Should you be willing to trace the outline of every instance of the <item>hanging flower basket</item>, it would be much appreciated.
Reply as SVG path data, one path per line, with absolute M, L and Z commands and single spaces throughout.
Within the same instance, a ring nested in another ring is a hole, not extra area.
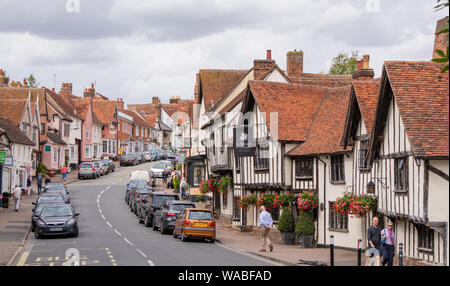
M 218 186 L 218 183 L 216 179 L 211 179 L 207 180 L 202 180 L 200 183 L 200 192 L 201 190 L 202 194 L 205 194 L 209 192 L 214 192 L 218 191 L 217 184 Z
M 316 193 L 308 191 L 304 191 L 298 196 L 297 203 L 300 210 L 307 211 L 316 209 L 318 206 L 318 198 Z
M 258 207 L 263 206 L 268 210 L 272 209 L 274 206 L 274 200 L 276 196 L 275 194 L 270 194 L 266 193 L 262 195 L 259 195 L 257 201 L 257 205 Z
M 290 207 L 296 200 L 296 196 L 293 194 L 289 192 L 288 192 L 284 194 L 277 194 L 274 199 L 273 206 L 276 207 L 281 208 Z
M 354 216 L 358 218 L 362 218 L 364 217 L 373 210 L 376 210 L 377 206 L 377 201 L 373 196 L 367 195 L 360 195 L 362 196 L 355 197 L 353 201 L 351 202 L 349 206 L 350 210 L 350 213 Z
M 345 192 L 342 198 L 340 198 L 338 197 L 333 205 L 333 207 L 339 214 L 346 215 L 351 214 L 350 204 L 354 201 L 355 197 L 351 192 Z
M 249 194 L 242 196 L 238 201 L 238 203 L 239 207 L 243 209 L 247 209 L 248 207 L 252 205 L 256 205 L 257 201 L 257 196 L 254 194 Z
M 230 188 L 233 184 L 233 182 L 232 178 L 228 176 L 223 176 L 225 177 L 221 177 L 217 183 L 217 190 L 221 193 L 226 193 Z

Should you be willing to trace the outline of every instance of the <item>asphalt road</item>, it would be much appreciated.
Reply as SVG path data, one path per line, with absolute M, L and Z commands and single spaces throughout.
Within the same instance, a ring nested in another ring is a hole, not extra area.
M 186 242 L 174 238 L 170 235 L 164 235 L 140 224 L 135 216 L 124 202 L 125 186 L 132 170 L 150 170 L 152 163 L 147 163 L 138 166 L 117 168 L 115 172 L 95 180 L 90 179 L 79 181 L 68 186 L 71 197 L 71 202 L 75 209 L 80 215 L 78 220 L 80 232 L 78 238 L 60 237 L 53 237 L 41 239 L 35 239 L 33 233 L 30 234 L 23 251 L 18 257 L 14 265 L 55 266 L 71 265 L 75 256 L 79 256 L 79 265 L 84 266 L 226 266 L 258 266 L 273 265 L 271 262 L 227 248 L 218 243 L 213 244 L 203 241 L 194 240 Z

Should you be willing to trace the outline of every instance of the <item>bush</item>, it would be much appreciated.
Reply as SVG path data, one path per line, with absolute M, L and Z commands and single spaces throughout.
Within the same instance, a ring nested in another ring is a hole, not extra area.
M 175 190 L 179 189 L 180 183 L 180 179 L 179 181 L 178 177 L 174 177 L 173 181 L 173 185 L 174 189 L 177 189 Z
M 284 207 L 281 215 L 278 221 L 278 230 L 281 232 L 294 232 L 295 225 L 293 216 L 290 208 L 286 207 Z
M 295 233 L 301 235 L 310 235 L 314 234 L 315 229 L 314 226 L 314 221 L 313 217 L 311 213 L 306 211 L 302 211 L 300 215 L 297 222 L 295 229 Z
M 46 165 L 45 165 L 41 163 L 40 163 L 37 168 L 37 172 L 42 174 L 43 176 L 47 174 L 48 173 Z

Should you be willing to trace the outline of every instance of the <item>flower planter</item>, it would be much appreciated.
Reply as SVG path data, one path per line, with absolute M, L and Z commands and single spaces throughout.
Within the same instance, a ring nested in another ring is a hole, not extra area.
M 289 245 L 294 245 L 295 243 L 295 233 L 293 232 L 280 232 L 283 240 L 284 244 Z
M 302 248 L 313 248 L 313 235 L 299 235 L 298 238 L 298 243 L 301 249 Z

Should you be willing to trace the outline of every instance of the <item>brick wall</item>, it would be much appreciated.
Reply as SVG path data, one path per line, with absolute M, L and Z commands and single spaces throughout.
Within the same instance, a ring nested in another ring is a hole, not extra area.
M 440 57 L 436 52 L 436 50 L 442 50 L 445 54 L 448 44 L 449 46 L 449 33 L 439 33 L 441 27 L 448 23 L 449 19 L 448 15 L 447 17 L 444 18 L 439 20 L 436 25 L 435 38 L 433 53 L 433 59 L 436 58 L 440 58 Z

